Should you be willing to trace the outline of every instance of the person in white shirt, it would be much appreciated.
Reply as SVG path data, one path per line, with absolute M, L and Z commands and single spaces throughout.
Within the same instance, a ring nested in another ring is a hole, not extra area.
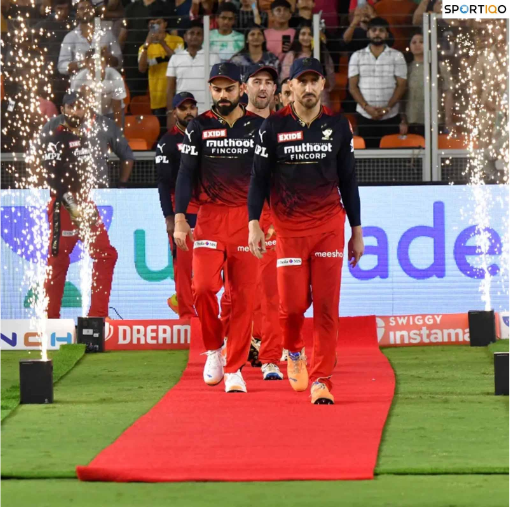
M 95 12 L 90 0 L 80 0 L 77 5 L 76 18 L 78 22 L 78 27 L 67 34 L 64 39 L 61 46 L 57 66 L 60 74 L 67 75 L 72 75 L 78 71 L 86 67 L 87 60 L 91 58 L 94 53 L 93 41 L 94 35 L 94 20 Z M 101 48 L 102 55 L 107 61 L 108 66 L 121 69 L 122 65 L 122 53 L 118 42 L 111 30 L 107 28 L 101 30 L 99 41 Z
M 106 61 L 102 58 L 102 76 L 100 85 L 101 95 L 101 109 L 100 114 L 114 120 L 118 127 L 122 129 L 124 124 L 124 105 L 123 100 L 127 96 L 124 82 L 119 72 L 112 68 L 106 66 Z M 79 92 L 84 86 L 96 92 L 95 70 L 93 62 L 89 62 L 86 68 L 78 72 L 71 80 L 70 85 L 70 90 Z
M 173 98 L 177 93 L 184 92 L 188 92 L 193 94 L 197 102 L 197 106 L 200 114 L 204 112 L 210 108 L 209 98 L 206 94 L 205 79 L 205 65 L 204 50 L 202 49 L 203 39 L 203 28 L 202 21 L 198 20 L 193 20 L 190 25 L 184 36 L 184 40 L 186 44 L 186 49 L 181 51 L 177 51 L 171 56 L 167 70 L 167 125 L 169 129 L 173 127 L 172 102 Z M 216 63 L 220 62 L 218 56 L 210 53 L 210 68 Z M 209 68 L 206 71 L 209 76 Z
M 404 57 L 401 52 L 388 47 L 385 42 L 389 35 L 388 22 L 382 18 L 373 18 L 369 23 L 367 34 L 370 42 L 366 48 L 355 52 L 350 59 L 348 75 L 350 92 L 357 103 L 357 118 L 358 134 L 365 139 L 366 148 L 378 148 L 382 136 L 399 133 L 400 116 L 399 111 L 399 102 L 405 94 L 407 85 L 407 65 Z

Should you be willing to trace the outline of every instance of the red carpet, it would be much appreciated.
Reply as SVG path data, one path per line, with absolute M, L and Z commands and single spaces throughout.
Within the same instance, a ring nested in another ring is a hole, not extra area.
M 378 347 L 375 317 L 341 318 L 338 352 L 338 363 L 333 380 L 336 405 L 310 405 L 309 392 L 294 393 L 287 380 L 263 382 L 260 369 L 246 366 L 243 371 L 249 392 L 245 394 L 225 394 L 223 382 L 215 387 L 207 387 L 201 378 L 205 357 L 199 355 L 202 351 L 199 322 L 193 324 L 191 349 L 188 365 L 179 383 L 165 395 L 153 409 L 137 421 L 87 466 L 77 466 L 78 477 L 84 481 L 153 482 L 194 481 L 262 481 L 372 479 L 382 432 L 393 397 L 395 381 L 392 368 Z M 312 319 L 307 319 L 306 336 L 312 333 Z

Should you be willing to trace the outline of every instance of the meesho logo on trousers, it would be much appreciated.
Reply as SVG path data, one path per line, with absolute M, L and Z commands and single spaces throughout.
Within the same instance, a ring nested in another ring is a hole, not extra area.
M 393 316 L 380 316 L 376 318 L 379 346 L 433 345 L 465 344 L 470 342 L 468 323 L 468 315 L 464 314 L 440 314 Z

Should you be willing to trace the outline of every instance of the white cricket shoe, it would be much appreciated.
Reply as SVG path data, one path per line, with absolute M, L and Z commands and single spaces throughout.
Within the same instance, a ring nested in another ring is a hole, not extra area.
M 222 348 L 219 349 L 208 351 L 204 354 L 208 356 L 207 357 L 203 373 L 203 377 L 206 384 L 213 386 L 219 384 L 222 380 L 224 376 L 224 359 L 222 355 Z
M 282 354 L 280 361 L 281 362 L 287 362 L 288 356 L 288 351 L 287 349 L 283 349 Z
M 266 363 L 268 364 L 263 364 L 261 368 L 263 375 L 263 380 L 283 380 L 284 377 L 282 373 L 277 365 L 272 363 Z
M 225 385 L 225 391 L 228 393 L 238 392 L 242 392 L 246 393 L 247 391 L 246 385 L 241 373 L 241 370 L 239 370 L 235 373 L 226 373 L 224 377 Z

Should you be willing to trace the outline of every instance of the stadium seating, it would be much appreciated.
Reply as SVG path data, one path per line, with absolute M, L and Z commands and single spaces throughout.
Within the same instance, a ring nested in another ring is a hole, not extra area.
M 130 113 L 133 115 L 151 115 L 152 113 L 150 103 L 150 99 L 149 95 L 144 95 L 142 96 L 136 96 L 132 98 L 130 105 Z
M 468 137 L 464 136 L 457 137 L 451 136 L 447 134 L 440 134 L 438 137 L 438 148 L 442 150 L 447 149 L 468 149 L 470 145 L 470 141 Z
M 160 124 L 157 117 L 153 115 L 130 116 L 128 115 L 125 119 L 125 127 L 124 134 L 128 140 L 142 139 L 146 141 L 149 149 L 151 149 L 158 139 L 160 132 Z
M 358 150 L 361 149 L 365 149 L 366 147 L 365 141 L 362 137 L 358 136 L 354 135 L 356 136 L 353 136 L 354 144 L 354 149 Z
M 403 136 L 399 134 L 389 135 L 383 136 L 380 142 L 380 148 L 425 148 L 425 138 L 419 135 L 411 134 Z

